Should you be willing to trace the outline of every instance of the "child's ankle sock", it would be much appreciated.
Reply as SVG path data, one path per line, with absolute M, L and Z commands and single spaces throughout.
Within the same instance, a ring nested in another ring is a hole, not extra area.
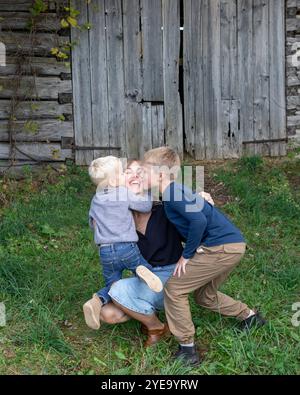
M 245 318 L 247 319 L 256 314 L 253 310 L 250 309 L 249 315 Z
M 194 342 L 192 343 L 184 344 L 180 344 L 181 347 L 194 347 Z

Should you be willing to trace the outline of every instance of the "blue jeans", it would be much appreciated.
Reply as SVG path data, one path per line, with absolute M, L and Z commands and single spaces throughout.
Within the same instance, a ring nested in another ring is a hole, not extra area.
M 151 315 L 156 312 L 164 309 L 164 291 L 157 293 L 153 291 L 142 281 L 137 277 L 128 278 L 122 279 L 112 285 L 109 294 L 113 300 L 132 311 L 146 315 Z M 172 275 L 176 266 L 176 264 L 157 267 L 152 267 L 152 272 L 159 277 L 164 286 Z
M 121 279 L 123 271 L 127 269 L 135 273 L 137 267 L 141 265 L 145 266 L 152 271 L 152 267 L 142 256 L 136 243 L 132 242 L 125 242 L 121 243 L 116 243 L 101 247 L 99 252 L 102 266 L 102 271 L 105 282 L 105 287 L 98 291 L 97 294 L 102 300 L 105 305 L 112 300 L 109 295 L 109 291 L 113 283 Z

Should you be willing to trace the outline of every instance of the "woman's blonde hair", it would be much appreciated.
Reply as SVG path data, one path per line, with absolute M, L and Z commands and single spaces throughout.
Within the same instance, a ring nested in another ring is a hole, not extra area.
M 109 186 L 110 178 L 115 177 L 120 170 L 122 166 L 121 160 L 116 157 L 112 156 L 106 156 L 108 157 L 103 157 L 96 159 L 92 161 L 89 167 L 89 175 L 93 183 L 98 187 L 103 188 Z

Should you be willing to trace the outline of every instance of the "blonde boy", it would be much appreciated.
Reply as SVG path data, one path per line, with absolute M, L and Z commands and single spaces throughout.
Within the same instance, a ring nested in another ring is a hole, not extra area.
M 239 229 L 235 227 L 227 217 L 201 197 L 185 186 L 174 182 L 180 167 L 180 158 L 172 148 L 162 147 L 146 152 L 144 159 L 145 166 L 148 172 L 149 187 L 159 187 L 163 197 L 165 211 L 168 218 L 176 227 L 186 241 L 183 253 L 176 266 L 174 274 L 165 287 L 165 305 L 166 315 L 170 329 L 180 344 L 176 357 L 182 359 L 189 364 L 196 365 L 200 362 L 199 355 L 194 344 L 195 329 L 192 320 L 189 304 L 188 295 L 194 292 L 196 302 L 200 305 L 225 316 L 235 317 L 241 321 L 242 329 L 249 329 L 255 325 L 262 326 L 265 322 L 258 312 L 251 310 L 247 305 L 228 296 L 217 290 L 244 255 L 246 246 L 244 239 Z
M 97 191 L 92 201 L 89 213 L 90 226 L 94 231 L 94 241 L 99 247 L 101 266 L 102 264 L 102 271 L 105 281 L 105 287 L 98 291 L 89 301 L 84 304 L 83 308 L 86 324 L 93 329 L 99 329 L 100 325 L 100 314 L 102 306 L 111 301 L 109 293 L 111 285 L 122 278 L 122 274 L 125 269 L 129 269 L 138 275 L 154 292 L 160 292 L 163 287 L 160 279 L 150 271 L 152 267 L 142 256 L 137 246 L 138 239 L 131 210 L 143 212 L 149 212 L 152 208 L 152 202 L 148 196 L 138 196 L 133 193 L 124 186 L 124 177 L 122 163 L 118 158 L 111 156 L 94 160 L 89 167 L 89 174 L 93 182 L 97 187 Z

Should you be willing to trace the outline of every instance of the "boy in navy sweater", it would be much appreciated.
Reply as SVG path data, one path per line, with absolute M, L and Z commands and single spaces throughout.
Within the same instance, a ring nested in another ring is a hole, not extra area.
M 168 282 L 165 288 L 165 309 L 170 330 L 177 339 L 180 345 L 176 356 L 193 365 L 198 364 L 200 360 L 194 342 L 195 329 L 193 324 L 187 295 L 194 292 L 196 302 L 200 305 L 225 316 L 235 317 L 241 321 L 242 328 L 249 329 L 254 326 L 261 326 L 266 322 L 258 312 L 251 309 L 245 304 L 230 297 L 217 290 L 244 255 L 246 246 L 245 241 L 239 229 L 222 213 L 188 188 L 174 181 L 180 169 L 180 159 L 175 151 L 167 147 L 162 147 L 146 152 L 144 160 L 148 175 L 148 187 L 158 187 L 162 195 L 166 214 L 169 220 L 175 225 L 185 241 L 185 247 L 174 271 L 174 275 Z

